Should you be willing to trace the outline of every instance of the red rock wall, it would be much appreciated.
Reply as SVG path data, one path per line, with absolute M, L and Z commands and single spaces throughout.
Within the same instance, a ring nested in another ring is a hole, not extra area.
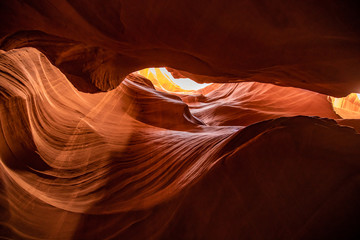
M 134 76 L 125 79 L 122 85 L 108 93 L 89 94 L 78 92 L 68 81 L 63 74 L 35 49 L 25 48 L 2 53 L 0 61 L 1 71 L 1 180 L 2 212 L 1 237 L 20 239 L 102 239 L 106 238 L 123 239 L 220 239 L 248 238 L 263 239 L 308 239 L 312 237 L 326 238 L 342 236 L 354 237 L 358 232 L 356 226 L 359 213 L 357 205 L 359 194 L 357 175 L 360 167 L 358 162 L 360 138 L 353 129 L 338 126 L 334 120 L 305 117 L 286 117 L 263 121 L 245 128 L 238 123 L 245 122 L 241 117 L 234 120 L 239 126 L 213 126 L 211 116 L 218 118 L 219 125 L 226 125 L 225 114 L 230 118 L 236 110 L 242 116 L 243 108 L 212 114 L 207 109 L 216 108 L 208 104 L 202 111 L 190 108 L 199 118 L 194 117 L 185 103 L 178 97 L 156 91 L 148 82 Z M 274 116 L 274 112 L 283 114 L 285 106 L 276 110 L 269 105 L 271 115 L 262 115 L 257 103 L 246 115 L 262 121 Z M 329 115 L 331 109 L 321 96 L 305 91 L 303 92 L 317 101 L 315 105 L 321 115 Z M 213 99 L 207 103 L 228 104 L 232 94 L 257 85 L 234 86 L 224 101 Z M 314 109 L 298 107 L 296 113 L 313 113 Z M 208 95 L 207 100 L 214 96 L 221 97 L 222 87 Z M 253 93 L 253 102 L 264 100 L 263 95 Z M 266 85 L 253 88 L 261 92 L 269 89 Z M 250 108 L 249 103 L 238 100 L 242 104 Z
M 0 3 L 0 115 L 0 238 L 9 239 L 335 239 L 359 239 L 360 194 L 359 190 L 360 150 L 359 119 L 341 119 L 334 111 L 327 95 L 342 96 L 359 90 L 359 21 L 356 5 L 348 1 L 227 1 L 109 1 L 14 1 Z M 167 66 L 176 75 L 190 77 L 199 82 L 217 82 L 195 94 L 175 94 L 156 90 L 150 80 L 131 72 L 147 67 Z
M 101 1 L 78 1 L 7 1 L 2 3 L 0 15 L 2 24 L 0 35 L 4 38 L 2 48 L 7 50 L 19 46 L 35 46 L 43 50 L 62 70 L 86 78 L 84 82 L 96 86 L 91 91 L 113 89 L 131 72 L 147 67 L 166 66 L 191 73 L 192 78 L 200 82 L 256 81 L 303 88 L 335 96 L 344 96 L 350 93 L 359 91 L 360 66 L 359 18 L 356 4 L 351 1 L 270 1 L 217 1 L 149 1 L 109 1 L 105 4 Z M 34 30 L 50 35 L 38 37 Z M 36 38 L 35 42 L 26 40 Z M 64 41 L 71 42 L 64 45 Z

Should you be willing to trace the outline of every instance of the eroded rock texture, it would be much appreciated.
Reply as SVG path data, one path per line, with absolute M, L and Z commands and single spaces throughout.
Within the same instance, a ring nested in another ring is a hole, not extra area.
M 179 97 L 156 91 L 150 83 L 135 75 L 128 78 L 116 89 L 107 93 L 89 94 L 78 92 L 60 71 L 49 62 L 44 55 L 32 48 L 25 48 L 1 54 L 1 115 L 2 135 L 1 144 L 2 202 L 2 235 L 13 238 L 61 239 L 138 238 L 188 239 L 249 238 L 288 238 L 329 237 L 356 234 L 359 194 L 358 181 L 360 145 L 360 136 L 352 129 L 339 126 L 332 120 L 304 117 L 281 118 L 261 122 L 245 128 L 241 126 L 252 123 L 249 119 L 261 120 L 291 114 L 283 108 L 264 113 L 256 107 L 256 102 L 262 100 L 263 94 L 252 94 L 255 107 L 248 111 L 241 109 L 224 110 L 230 102 L 219 100 L 225 97 L 220 94 L 208 95 L 208 104 L 217 104 L 194 109 L 195 117 Z M 331 117 L 331 105 L 315 93 L 316 107 L 321 115 Z M 295 113 L 313 114 L 315 110 L 296 104 Z M 251 86 L 230 86 L 229 94 L 236 94 L 237 89 L 251 88 Z M 228 125 L 230 117 L 238 126 L 211 126 L 214 120 L 219 125 Z M 257 91 L 267 91 L 268 85 L 260 86 Z M 231 118 L 235 111 L 239 112 L 239 118 Z M 309 97 L 313 93 L 298 89 Z
M 359 22 L 356 5 L 348 1 L 228 1 L 121 1 L 15 1 L 0 2 L 1 37 L 0 68 L 0 238 L 8 239 L 360 239 L 360 197 L 359 179 L 360 167 L 360 123 L 356 98 L 346 103 L 349 119 L 343 119 L 335 113 L 330 96 L 344 96 L 359 89 Z M 164 65 L 176 76 L 188 76 L 199 82 L 216 82 L 204 89 L 186 93 L 158 91 L 155 83 L 132 71 Z
M 32 46 L 37 47 L 42 51 L 64 72 L 72 76 L 73 82 L 79 82 L 83 79 L 81 87 L 91 91 L 101 90 L 105 91 L 116 87 L 127 74 L 146 67 L 166 66 L 187 72 L 197 81 L 224 82 L 251 81 L 269 82 L 280 85 L 300 87 L 335 96 L 343 96 L 360 90 L 360 52 L 358 7 L 354 1 L 285 1 L 281 0 L 271 1 L 214 1 L 157 1 L 143 0 L 127 1 L 113 0 L 108 2 L 79 0 L 71 1 L 59 0 L 49 2 L 45 0 L 35 1 L 28 0 L 22 1 L 2 1 L 0 8 L 0 20 L 3 24 L 0 31 L 0 38 L 4 38 L 1 48 L 8 50 L 15 47 Z

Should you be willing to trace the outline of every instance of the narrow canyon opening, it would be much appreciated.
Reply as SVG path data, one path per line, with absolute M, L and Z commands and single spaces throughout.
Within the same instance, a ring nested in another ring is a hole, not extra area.
M 141 70 L 137 72 L 144 77 L 152 81 L 156 89 L 162 90 L 170 92 L 188 93 L 188 94 L 204 88 L 210 85 L 205 83 L 200 84 L 189 78 L 183 77 L 174 77 L 171 72 L 170 72 L 164 67 L 160 68 L 148 68 Z

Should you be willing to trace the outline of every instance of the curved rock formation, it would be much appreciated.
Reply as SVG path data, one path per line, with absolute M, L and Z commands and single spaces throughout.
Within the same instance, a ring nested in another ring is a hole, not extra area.
M 29 1 L 0 1 L 0 200 L 0 239 L 296 239 L 360 239 L 359 220 L 360 126 L 358 100 L 351 95 L 339 104 L 334 103 L 334 96 L 343 96 L 360 90 L 360 47 L 358 10 L 352 1 L 227 1 L 135 1 L 85 1 L 81 0 Z M 160 78 L 148 79 L 135 72 L 146 67 L 166 67 L 176 77 L 188 77 L 197 81 L 214 83 L 200 90 L 185 91 L 170 85 L 162 92 Z
M 122 239 L 126 238 L 139 239 L 149 238 L 164 239 L 232 239 L 240 237 L 249 238 L 294 239 L 325 238 L 343 236 L 354 237 L 359 233 L 356 227 L 359 211 L 356 203 L 359 199 L 358 176 L 359 172 L 360 136 L 349 128 L 337 126 L 334 120 L 305 117 L 281 118 L 261 122 L 247 127 L 221 126 L 206 126 L 189 112 L 186 104 L 178 97 L 156 91 L 151 83 L 136 75 L 130 76 L 116 89 L 107 93 L 89 94 L 78 92 L 60 71 L 49 62 L 44 55 L 31 47 L 2 53 L 0 59 L 1 73 L 1 137 L 2 209 L 6 212 L 2 216 L 2 237 L 28 239 Z M 200 119 L 207 123 L 211 118 L 198 113 Z M 328 110 L 320 109 L 320 115 L 330 114 Z M 315 98 L 321 106 L 323 100 Z M 303 113 L 313 113 L 308 108 Z M 332 223 L 331 231 L 326 227 Z M 228 95 L 239 89 L 240 85 Z
M 192 79 L 202 82 L 223 82 L 256 81 L 303 88 L 335 96 L 344 96 L 350 93 L 359 91 L 360 65 L 360 46 L 359 33 L 360 25 L 357 8 L 353 1 L 287 1 L 277 0 L 270 3 L 262 0 L 250 1 L 211 1 L 158 1 L 154 2 L 147 0 L 125 1 L 113 0 L 104 5 L 102 1 L 86 1 L 82 0 L 70 1 L 14 1 L 2 1 L 0 8 L 0 21 L 4 23 L 0 30 L 0 37 L 3 41 L 2 49 L 29 46 L 41 48 L 63 72 L 77 76 L 86 77 L 83 83 L 92 86 L 92 91 L 99 90 L 105 91 L 116 87 L 127 74 L 146 67 L 167 66 L 190 73 Z M 72 78 L 74 82 L 82 80 Z

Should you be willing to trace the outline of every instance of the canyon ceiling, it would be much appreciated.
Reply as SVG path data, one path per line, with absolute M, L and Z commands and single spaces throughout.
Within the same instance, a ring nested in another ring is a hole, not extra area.
M 0 210 L 0 237 L 6 239 L 360 239 L 360 99 L 356 93 L 360 92 L 360 9 L 354 1 L 304 1 L 264 0 L 212 1 L 90 0 L 55 1 L 5 0 L 0 2 Z M 177 78 L 189 78 L 199 83 L 212 83 L 201 89 L 184 90 L 163 74 Z

